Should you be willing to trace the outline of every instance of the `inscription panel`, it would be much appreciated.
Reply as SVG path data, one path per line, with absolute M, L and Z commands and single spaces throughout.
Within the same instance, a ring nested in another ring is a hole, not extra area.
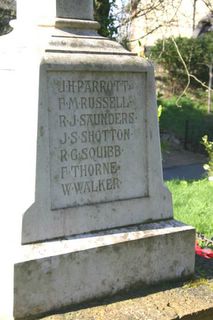
M 50 147 L 50 174 L 51 208 L 55 209 L 134 198 L 148 196 L 146 134 L 146 110 L 145 106 L 146 100 L 145 94 L 146 78 L 145 74 L 130 73 L 94 72 L 50 72 L 48 74 L 48 103 Z

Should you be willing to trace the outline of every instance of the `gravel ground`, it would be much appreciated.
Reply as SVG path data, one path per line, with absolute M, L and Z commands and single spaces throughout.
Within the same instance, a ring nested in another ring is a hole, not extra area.
M 186 165 L 201 164 L 203 164 L 207 162 L 207 158 L 205 155 L 198 153 L 194 153 L 180 148 L 178 149 L 171 149 L 167 151 L 163 152 L 162 159 L 163 157 L 162 163 L 164 168 L 167 168 Z

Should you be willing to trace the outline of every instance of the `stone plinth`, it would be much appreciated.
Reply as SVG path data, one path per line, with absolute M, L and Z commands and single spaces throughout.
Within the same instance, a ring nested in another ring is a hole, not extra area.
M 184 279 L 192 275 L 194 270 L 194 253 L 191 249 L 194 245 L 194 229 L 171 220 L 165 222 L 142 225 L 130 228 L 117 229 L 108 233 L 99 233 L 85 237 L 61 241 L 49 242 L 25 246 L 21 254 L 23 260 L 15 265 L 15 319 L 26 319 L 32 316 L 41 316 L 88 301 L 97 300 L 124 290 L 139 287 L 144 289 L 149 285 L 162 281 L 174 280 L 180 278 Z

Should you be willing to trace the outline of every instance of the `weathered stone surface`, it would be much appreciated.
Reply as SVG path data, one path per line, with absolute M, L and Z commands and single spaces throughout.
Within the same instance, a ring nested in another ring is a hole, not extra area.
M 78 19 L 93 20 L 93 0 L 56 0 L 56 16 L 59 17 L 74 19 Z
M 150 64 L 133 56 L 122 55 L 122 59 L 117 54 L 108 57 L 100 55 L 57 54 L 57 64 L 53 54 L 48 54 L 41 66 L 40 81 L 40 98 L 37 161 L 36 188 L 36 195 L 35 204 L 25 213 L 23 221 L 23 243 L 35 242 L 83 233 L 168 218 L 172 218 L 172 207 L 170 194 L 163 184 L 156 103 L 153 70 Z M 119 85 L 119 93 L 115 85 L 111 91 L 101 92 L 77 92 L 79 84 L 84 85 L 80 90 L 87 90 L 85 84 L 98 86 L 89 90 L 101 90 L 99 86 L 110 84 L 110 79 Z M 111 167 L 112 173 L 96 175 L 96 170 L 103 170 L 102 162 Z M 103 125 L 94 125 L 94 114 L 103 116 Z M 83 184 L 82 192 L 76 193 L 74 182 Z M 106 154 L 99 158 L 94 153 L 97 148 Z M 102 141 L 98 142 L 94 135 L 101 134 Z M 71 91 L 74 84 L 76 92 L 72 93 L 68 92 L 69 84 Z M 59 92 L 65 83 L 67 92 Z M 90 164 L 93 175 L 89 177 L 88 168 Z M 106 140 L 101 130 L 108 130 Z M 62 194 L 71 190 L 70 197 Z M 69 136 L 75 144 L 65 140 Z M 90 108 L 90 98 L 95 99 Z M 90 137 L 93 141 L 88 141 L 89 131 Z M 125 88 L 124 84 L 128 86 L 128 92 Z M 112 134 L 116 134 L 113 141 Z M 112 126 L 109 121 L 113 121 Z M 92 150 L 90 155 L 88 150 Z
M 52 30 L 52 36 L 40 66 L 38 131 L 37 148 L 36 191 L 35 202 L 24 215 L 23 220 L 22 240 L 23 244 L 43 241 L 96 231 L 137 224 L 149 221 L 172 218 L 173 213 L 170 193 L 163 184 L 155 89 L 153 68 L 150 63 L 133 55 L 114 42 L 98 36 L 94 29 L 88 27 L 88 21 L 82 21 L 78 27 L 72 19 L 64 19 L 62 14 L 62 21 L 66 20 L 67 27 L 59 27 Z M 70 0 L 70 9 L 75 10 L 74 2 Z M 92 1 L 84 5 L 86 12 Z M 76 6 L 76 13 L 80 11 Z
M 108 299 L 104 299 L 100 304 L 96 303 L 95 305 L 91 304 L 86 308 L 76 310 L 69 312 L 61 313 L 46 317 L 41 319 L 48 320 L 107 320 L 111 319 L 122 320 L 172 320 L 176 319 L 183 320 L 212 320 L 213 316 L 213 280 L 198 279 L 194 281 L 185 282 L 185 284 L 180 283 L 164 284 L 147 289 L 145 294 L 140 289 L 136 290 L 133 289 L 129 294 L 120 294 Z
M 146 159 L 147 149 L 145 132 L 146 128 L 145 120 L 146 116 L 145 103 L 145 74 L 135 74 L 111 72 L 75 72 L 49 71 L 47 75 L 47 81 L 50 135 L 50 171 L 51 209 L 60 209 L 68 207 L 136 198 L 148 196 L 147 163 Z
M 194 229 L 170 220 L 173 216 L 171 195 L 163 183 L 160 146 L 153 67 L 149 62 L 133 55 L 116 44 L 97 35 L 97 23 L 89 19 L 89 6 L 93 1 L 86 1 L 85 9 L 86 18 L 70 4 L 82 5 L 84 1 L 61 1 L 61 9 L 58 3 L 55 27 L 40 65 L 36 184 L 35 203 L 24 213 L 22 231 L 22 243 L 26 245 L 20 249 L 20 258 L 15 266 L 14 317 L 25 319 L 30 316 L 36 316 L 82 302 L 100 298 L 139 285 L 143 288 L 156 282 L 190 276 L 194 269 Z M 74 9 L 74 15 L 69 14 Z M 87 18 L 87 21 L 77 19 Z
M 50 242 L 24 246 L 21 251 L 22 256 L 15 266 L 15 295 L 14 299 L 15 309 L 14 317 L 26 319 L 33 315 L 40 315 L 83 302 L 104 297 L 129 288 L 138 286 L 142 289 L 148 285 L 163 281 L 187 277 L 193 274 L 194 268 L 194 253 L 191 249 L 194 244 L 194 229 L 172 220 L 167 222 L 148 224 L 130 228 L 119 229 L 112 231 L 69 240 Z

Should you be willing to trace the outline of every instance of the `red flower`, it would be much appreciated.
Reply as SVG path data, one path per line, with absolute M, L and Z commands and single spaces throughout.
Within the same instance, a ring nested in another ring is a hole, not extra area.
M 205 248 L 203 249 L 199 246 L 198 241 L 196 241 L 195 246 L 195 253 L 200 256 L 205 257 L 203 258 L 209 259 L 213 258 L 213 250 L 209 248 Z

